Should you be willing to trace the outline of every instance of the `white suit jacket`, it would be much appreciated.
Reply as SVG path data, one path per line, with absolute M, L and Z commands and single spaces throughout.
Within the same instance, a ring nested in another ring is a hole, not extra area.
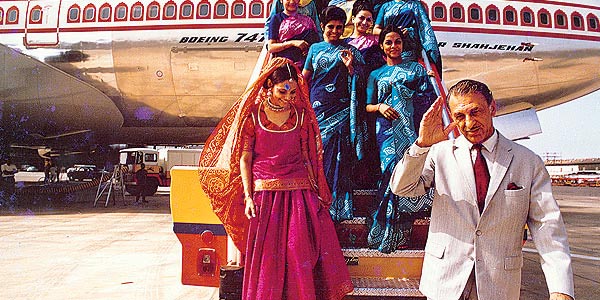
M 571 262 L 566 232 L 559 208 L 552 194 L 550 177 L 541 158 L 528 149 L 507 139 L 499 134 L 494 157 L 490 170 L 490 181 L 484 210 L 480 217 L 477 204 L 475 182 L 470 151 L 471 144 L 462 136 L 454 140 L 443 141 L 432 146 L 426 154 L 411 156 L 407 152 L 394 170 L 390 184 L 392 191 L 399 196 L 413 196 L 422 195 L 427 187 L 435 187 L 435 191 L 420 287 L 421 292 L 430 299 L 450 300 L 458 299 L 464 288 L 471 272 L 474 267 L 479 299 L 484 300 L 518 300 L 520 295 L 521 269 L 523 264 L 522 243 L 524 224 L 528 225 L 536 247 L 542 258 L 542 268 L 546 278 L 549 291 L 574 295 Z M 510 182 L 520 187 L 516 190 L 507 188 Z

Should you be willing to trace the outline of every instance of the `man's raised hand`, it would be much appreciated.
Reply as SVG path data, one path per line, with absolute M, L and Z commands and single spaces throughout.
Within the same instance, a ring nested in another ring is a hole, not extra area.
M 424 115 L 419 128 L 419 135 L 416 141 L 416 145 L 420 147 L 429 147 L 438 142 L 448 139 L 449 134 L 456 126 L 455 122 L 450 123 L 447 127 L 444 127 L 442 115 L 444 107 L 444 100 L 439 96 L 436 100 Z

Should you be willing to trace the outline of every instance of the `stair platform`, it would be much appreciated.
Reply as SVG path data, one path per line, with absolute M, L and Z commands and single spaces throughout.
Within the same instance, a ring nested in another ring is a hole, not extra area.
M 419 284 L 419 280 L 414 278 L 394 278 L 390 277 L 386 278 L 376 277 L 353 277 L 352 281 L 354 285 L 354 291 L 346 296 L 343 300 L 385 300 L 401 300 L 425 299 L 418 289 Z

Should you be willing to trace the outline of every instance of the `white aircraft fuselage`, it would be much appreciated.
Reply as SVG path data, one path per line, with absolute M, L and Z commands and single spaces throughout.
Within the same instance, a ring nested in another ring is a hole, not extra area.
M 32 0 L 28 1 L 0 1 L 0 97 L 3 124 L 13 124 L 4 130 L 15 132 L 14 144 L 21 145 L 58 147 L 71 137 L 70 143 L 188 144 L 203 142 L 230 106 L 244 91 L 264 44 L 264 24 L 272 2 L 264 0 L 121 0 L 117 1 Z M 422 1 L 432 22 L 442 55 L 444 80 L 448 86 L 461 79 L 469 78 L 483 81 L 490 86 L 498 103 L 500 115 L 539 110 L 572 100 L 600 89 L 600 1 L 482 1 Z

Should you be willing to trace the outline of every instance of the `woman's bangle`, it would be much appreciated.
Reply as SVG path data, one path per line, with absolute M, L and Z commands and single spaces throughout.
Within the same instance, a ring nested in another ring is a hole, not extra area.
M 380 107 L 382 103 L 379 103 L 377 106 L 377 111 L 380 112 Z

